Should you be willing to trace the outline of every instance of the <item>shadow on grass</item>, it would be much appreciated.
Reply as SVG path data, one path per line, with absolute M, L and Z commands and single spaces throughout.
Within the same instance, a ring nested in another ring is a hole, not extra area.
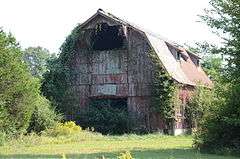
M 132 150 L 131 153 L 134 158 L 135 159 L 238 159 L 240 158 L 229 156 L 222 156 L 211 154 L 202 154 L 192 149 L 164 149 L 154 150 L 148 149 L 144 149 L 142 150 Z M 103 156 L 107 159 L 117 159 L 117 156 L 122 152 L 110 152 L 112 153 L 106 152 L 101 152 L 103 153 L 82 154 L 65 154 L 67 159 L 98 159 L 102 157 Z M 59 154 L 60 155 L 52 155 L 36 154 L 38 155 L 30 154 L 18 154 L 14 155 L 0 155 L 0 158 L 9 159 L 60 159 L 63 157 Z

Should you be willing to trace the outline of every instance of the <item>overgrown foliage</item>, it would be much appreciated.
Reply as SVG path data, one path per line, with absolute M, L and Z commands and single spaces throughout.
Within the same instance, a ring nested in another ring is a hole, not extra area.
M 71 70 L 69 67 L 69 60 L 73 57 L 76 52 L 78 47 L 77 46 L 79 42 L 81 35 L 80 37 L 81 32 L 78 25 L 65 40 L 60 49 L 60 54 L 58 58 L 52 59 L 48 61 L 47 67 L 48 71 L 43 75 L 43 80 L 41 90 L 44 96 L 53 103 L 56 107 L 56 109 L 60 111 L 61 113 L 65 115 L 66 119 L 75 120 L 71 117 L 78 112 L 77 109 L 74 109 L 75 100 L 76 100 L 75 96 L 71 93 L 70 80 L 71 82 Z
M 38 88 L 39 86 L 37 80 L 33 79 L 27 69 L 27 66 L 23 63 L 22 58 L 22 54 L 20 50 L 20 47 L 13 36 L 4 32 L 3 30 L 0 30 L 0 79 L 0 123 L 0 129 L 8 133 L 21 132 L 25 131 L 28 126 L 35 103 L 35 99 L 37 98 L 38 93 Z
M 209 97 L 207 96 L 211 96 L 207 109 L 203 114 L 202 118 L 198 122 L 198 126 L 197 131 L 195 134 L 194 145 L 199 148 L 203 151 L 219 152 L 224 153 L 234 151 L 236 151 L 237 146 L 239 148 L 236 143 L 230 143 L 238 139 L 239 127 L 240 126 L 236 124 L 240 121 L 237 119 L 238 111 L 237 107 L 238 103 L 235 103 L 238 98 L 236 98 L 236 94 L 234 95 L 235 101 L 232 100 L 233 95 L 231 92 L 231 85 L 222 83 L 215 83 L 214 89 L 204 95 L 206 100 L 208 101 Z M 202 101 L 205 102 L 203 98 Z M 234 104 L 235 108 L 233 109 Z
M 65 66 L 66 66 L 71 58 L 76 52 L 78 48 L 78 46 L 80 43 L 82 37 L 81 35 L 83 34 L 81 30 L 80 25 L 77 25 L 67 37 L 64 42 L 61 46 L 60 49 L 59 62 Z
M 240 20 L 240 1 L 236 0 L 210 0 L 211 8 L 205 10 L 206 14 L 202 16 L 202 20 L 214 30 L 225 42 L 223 47 L 218 50 L 220 52 L 227 56 L 228 56 L 226 70 L 223 75 L 223 77 L 220 82 L 215 89 L 216 95 L 216 100 L 213 101 L 213 111 L 211 111 L 205 116 L 201 122 L 195 138 L 195 144 L 202 150 L 215 151 L 232 152 L 232 151 L 240 153 L 240 108 L 240 103 L 239 99 L 240 87 L 239 83 L 240 79 L 240 36 L 239 32 Z
M 175 85 L 173 80 L 166 71 L 163 67 L 158 58 L 157 54 L 153 51 L 151 50 L 149 53 L 149 57 L 150 57 L 154 66 L 152 89 L 151 88 L 153 97 L 152 98 L 151 105 L 152 111 L 159 112 L 165 121 L 168 126 L 168 129 L 170 129 L 172 125 L 172 123 L 175 118 L 175 111 L 174 107 L 179 104 L 178 100 L 177 89 L 176 85 Z
M 40 80 L 32 76 L 23 60 L 23 55 L 19 45 L 11 34 L 7 34 L 2 30 L 0 30 L 0 93 L 0 144 L 3 144 L 7 139 L 11 137 L 16 136 L 27 133 L 27 131 L 35 131 L 39 132 L 49 127 L 54 124 L 56 115 L 54 110 L 51 109 L 51 105 L 45 98 L 40 95 Z
M 209 112 L 212 107 L 213 101 L 215 97 L 214 98 L 214 94 L 210 88 L 208 88 L 198 85 L 200 86 L 197 86 L 191 97 L 191 98 L 186 105 L 186 111 L 185 115 L 189 123 L 192 128 L 197 128 L 199 123 L 203 117 L 205 115 Z
M 100 132 L 104 134 L 120 134 L 129 133 L 131 130 L 132 125 L 132 121 L 129 116 L 126 105 L 124 105 L 118 104 L 113 106 L 109 105 L 109 101 L 107 100 L 99 100 L 95 101 L 91 101 L 91 102 L 88 106 L 85 111 L 84 111 L 79 115 L 78 120 L 83 127 L 88 128 L 86 127 L 94 128 L 95 131 Z
M 30 120 L 29 126 L 27 129 L 28 132 L 32 132 L 39 133 L 47 129 L 49 129 L 53 127 L 55 127 L 56 124 L 62 120 L 62 116 L 56 112 L 52 105 L 45 97 L 39 96 L 38 97 L 36 100 L 36 102 L 34 110 Z
M 60 59 L 52 59 L 48 64 L 48 71 L 43 75 L 43 79 L 42 83 L 41 90 L 43 94 L 47 99 L 51 101 L 54 106 L 56 106 L 56 109 L 62 113 L 66 113 L 66 111 L 71 107 L 71 103 L 70 100 L 68 100 L 71 96 L 68 91 L 69 90 L 70 82 L 70 73 L 69 68 L 64 66 L 59 60 Z

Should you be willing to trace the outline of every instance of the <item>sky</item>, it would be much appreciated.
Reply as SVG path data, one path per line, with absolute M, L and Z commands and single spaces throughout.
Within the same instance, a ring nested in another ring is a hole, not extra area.
M 209 7 L 209 0 L 117 0 L 48 0 L 0 0 L 1 7 L 0 12 L 0 26 L 6 31 L 12 33 L 23 48 L 38 46 L 46 48 L 52 52 L 57 53 L 59 52 L 59 48 L 64 41 L 66 37 L 78 23 L 82 23 L 95 13 L 99 7 L 104 10 L 149 30 L 150 30 L 180 44 L 188 43 L 192 44 L 199 41 L 208 41 L 212 43 L 219 43 L 220 39 L 215 35 L 211 31 L 204 23 L 198 22 L 201 19 L 196 15 L 203 14 L 203 9 Z

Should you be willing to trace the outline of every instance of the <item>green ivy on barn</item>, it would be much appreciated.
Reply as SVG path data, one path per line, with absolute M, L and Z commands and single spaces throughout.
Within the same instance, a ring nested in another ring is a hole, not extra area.
M 151 50 L 149 53 L 149 56 L 152 61 L 152 62 L 154 69 L 153 73 L 153 77 L 152 90 L 151 88 L 152 93 L 151 108 L 153 112 L 158 112 L 169 127 L 172 126 L 172 122 L 174 121 L 175 117 L 175 108 L 179 106 L 181 102 L 180 102 L 178 94 L 178 90 L 177 86 L 173 80 L 162 65 L 155 51 Z

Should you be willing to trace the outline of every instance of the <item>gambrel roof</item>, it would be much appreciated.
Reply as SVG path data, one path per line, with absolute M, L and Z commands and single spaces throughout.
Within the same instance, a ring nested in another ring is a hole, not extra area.
M 202 69 L 201 66 L 197 66 L 194 62 L 193 59 L 199 60 L 200 58 L 195 54 L 187 50 L 186 50 L 176 43 L 169 40 L 159 35 L 153 33 L 136 25 L 125 20 L 123 20 L 111 14 L 106 12 L 101 9 L 99 9 L 95 14 L 83 23 L 82 22 L 81 27 L 83 27 L 91 21 L 97 16 L 102 16 L 117 23 L 126 27 L 129 27 L 137 31 L 143 35 L 144 35 L 149 44 L 156 53 L 158 55 L 159 59 L 165 68 L 172 78 L 176 80 L 177 82 L 188 85 L 192 85 L 194 86 L 198 84 L 196 83 L 200 83 L 206 85 L 210 87 L 212 86 L 212 82 L 211 81 Z M 175 51 L 175 53 L 181 53 L 184 58 L 180 61 L 175 58 L 174 55 L 173 51 Z

